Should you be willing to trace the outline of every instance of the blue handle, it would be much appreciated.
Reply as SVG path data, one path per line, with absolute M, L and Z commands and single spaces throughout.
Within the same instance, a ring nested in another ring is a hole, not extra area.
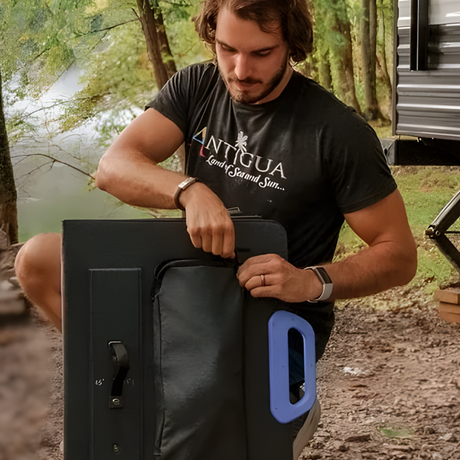
M 274 313 L 271 317 L 268 324 L 269 330 L 269 367 L 270 389 L 270 407 L 272 415 L 281 423 L 288 423 L 302 415 L 311 408 L 316 398 L 316 376 L 314 332 L 310 324 L 302 318 L 292 313 L 280 310 Z M 289 362 L 288 333 L 290 329 L 295 329 L 302 335 L 304 348 L 305 394 L 301 400 L 294 404 L 289 401 Z

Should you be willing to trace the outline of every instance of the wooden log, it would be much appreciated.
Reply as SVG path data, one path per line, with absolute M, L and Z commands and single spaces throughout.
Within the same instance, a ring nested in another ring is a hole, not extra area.
M 456 305 L 451 303 L 440 302 L 438 307 L 438 311 L 447 313 L 458 314 L 460 315 L 460 305 Z
M 460 305 L 460 287 L 452 287 L 441 290 L 437 290 L 435 293 L 435 299 L 436 299 L 443 303 L 447 303 L 451 304 Z
M 438 311 L 438 313 L 439 317 L 447 321 L 455 323 L 460 323 L 460 314 L 446 312 L 444 311 Z

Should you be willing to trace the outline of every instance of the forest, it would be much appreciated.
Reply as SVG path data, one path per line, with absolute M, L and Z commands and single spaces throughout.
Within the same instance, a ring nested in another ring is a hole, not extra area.
M 34 170 L 64 164 L 85 175 L 91 183 L 97 163 L 96 158 L 57 145 L 55 139 L 70 135 L 83 126 L 91 124 L 95 133 L 92 140 L 102 150 L 142 110 L 144 106 L 177 70 L 192 63 L 206 60 L 212 57 L 196 36 L 193 19 L 199 9 L 199 0 L 2 0 L 0 8 L 0 230 L 9 245 L 18 242 L 17 201 L 18 178 L 13 175 L 13 168 L 33 158 L 33 165 L 24 176 L 29 181 Z M 386 125 L 390 123 L 393 37 L 393 4 L 391 0 L 309 0 L 309 7 L 314 18 L 314 48 L 307 60 L 297 65 L 296 70 L 317 81 L 373 124 Z M 79 75 L 79 90 L 67 97 L 58 97 L 44 104 L 41 98 L 65 74 L 76 67 Z M 182 163 L 180 153 L 167 167 L 180 169 Z M 27 147 L 33 143 L 35 147 L 31 154 Z

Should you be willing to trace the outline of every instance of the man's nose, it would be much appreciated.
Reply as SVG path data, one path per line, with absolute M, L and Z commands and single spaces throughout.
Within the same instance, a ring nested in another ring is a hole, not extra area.
M 239 54 L 235 59 L 235 68 L 234 72 L 236 76 L 239 80 L 244 80 L 251 76 L 251 68 L 250 59 L 246 56 Z

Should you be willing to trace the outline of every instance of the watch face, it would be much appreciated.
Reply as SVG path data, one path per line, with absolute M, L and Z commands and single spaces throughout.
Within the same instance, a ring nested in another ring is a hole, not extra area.
M 333 283 L 324 267 L 318 266 L 314 266 L 312 267 L 307 267 L 304 269 L 313 271 L 322 285 L 322 292 L 320 296 L 314 299 L 307 301 L 311 303 L 316 303 L 319 301 L 326 301 L 332 296 L 333 288 Z
M 326 270 L 322 267 L 316 267 L 317 272 L 323 284 L 331 284 L 332 282 Z

